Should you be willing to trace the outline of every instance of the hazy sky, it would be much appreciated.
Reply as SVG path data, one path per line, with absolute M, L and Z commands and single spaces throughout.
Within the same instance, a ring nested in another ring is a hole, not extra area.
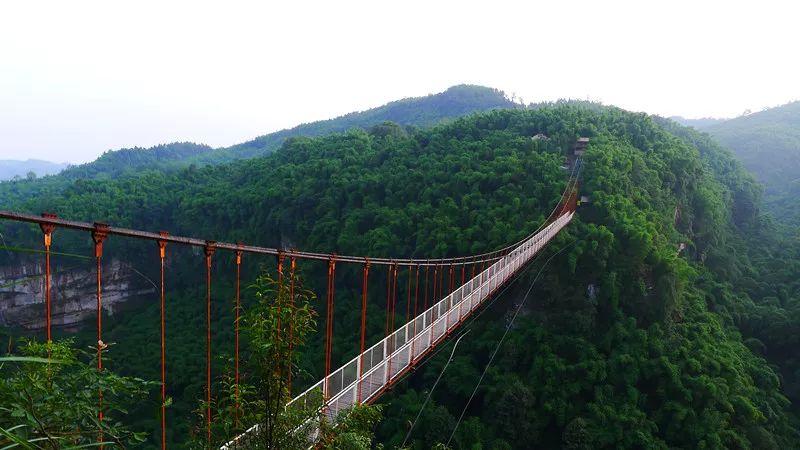
M 797 2 L 634 1 L 630 2 L 596 1 L 401 1 L 251 2 L 96 2 L 4 1 L 0 7 L 0 159 L 40 158 L 57 161 L 85 162 L 110 149 L 180 141 L 204 142 L 213 146 L 229 145 L 285 127 L 376 106 L 398 98 L 438 92 L 458 83 L 482 84 L 513 93 L 527 102 L 568 98 L 586 98 L 651 113 L 688 116 L 733 116 L 800 98 L 800 69 Z

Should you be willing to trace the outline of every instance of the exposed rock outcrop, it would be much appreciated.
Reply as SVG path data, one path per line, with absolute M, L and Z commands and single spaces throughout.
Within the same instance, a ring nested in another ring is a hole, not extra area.
M 30 262 L 7 267 L 0 267 L 0 326 L 17 327 L 33 330 L 45 327 L 44 284 L 44 268 L 42 262 Z M 93 264 L 89 262 L 82 268 L 70 268 L 54 266 L 52 271 L 51 292 L 52 305 L 51 309 L 53 326 L 69 327 L 96 316 L 96 275 Z M 119 260 L 114 259 L 103 265 L 103 278 L 102 304 L 104 311 L 111 315 L 122 304 L 138 296 L 155 293 L 156 289 L 145 281 L 128 266 Z

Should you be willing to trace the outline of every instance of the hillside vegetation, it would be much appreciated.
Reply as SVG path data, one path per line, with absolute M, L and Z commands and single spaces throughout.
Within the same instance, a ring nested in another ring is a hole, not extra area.
M 760 190 L 731 155 L 705 136 L 671 122 L 593 104 L 563 103 L 522 110 L 500 110 L 468 116 L 430 129 L 411 129 L 391 123 L 317 138 L 295 137 L 267 156 L 213 166 L 127 175 L 115 180 L 69 180 L 60 192 L 4 200 L 3 207 L 33 212 L 52 211 L 75 220 L 104 220 L 116 225 L 250 243 L 379 256 L 456 256 L 498 248 L 535 230 L 557 202 L 567 176 L 560 166 L 578 136 L 590 137 L 581 190 L 592 199 L 545 253 L 571 246 L 552 261 L 485 378 L 451 444 L 457 448 L 798 448 L 797 426 L 800 374 L 795 350 L 800 323 L 796 252 L 774 240 L 774 232 L 760 218 Z M 170 440 L 177 445 L 192 432 L 192 415 L 203 386 L 203 358 L 196 331 L 204 328 L 202 257 L 178 248 L 169 251 L 169 342 Z M 418 423 L 410 445 L 419 450 L 446 440 L 508 321 L 507 312 L 519 303 L 535 272 L 531 271 L 475 322 Z M 150 379 L 158 379 L 157 302 L 154 297 L 135 309 L 106 319 L 106 340 L 119 343 L 112 350 L 112 367 Z M 378 436 L 392 449 L 401 441 L 450 351 L 445 349 L 381 401 L 387 405 Z M 356 354 L 358 311 L 348 299 L 358 298 L 360 267 L 338 269 L 334 357 L 340 362 Z M 227 254 L 215 263 L 214 352 L 230 354 L 232 265 Z M 155 260 L 154 248 L 117 238 L 108 242 L 108 254 L 124 255 L 148 276 Z M 368 324 L 372 342 L 384 333 L 386 287 L 379 271 L 372 282 Z M 322 336 L 316 334 L 304 351 L 302 367 L 307 373 L 294 387 L 299 390 L 322 375 Z M 31 227 L 3 225 L 5 240 L 37 246 L 40 238 Z M 159 428 L 153 406 L 143 405 L 128 416 L 130 421 L 153 432 Z M 58 248 L 89 253 L 87 236 L 59 231 Z M 301 268 L 318 293 L 324 295 L 323 266 L 307 263 Z M 258 264 L 274 267 L 274 261 L 252 257 L 245 262 L 250 277 Z M 12 264 L 21 256 L 0 254 L 3 263 Z M 224 359 L 213 368 L 217 375 L 226 368 Z M 403 323 L 405 308 L 400 307 L 396 323 Z M 550 139 L 532 140 L 540 132 Z M 80 337 L 91 343 L 90 331 Z
M 512 108 L 517 106 L 505 97 L 502 91 L 481 86 L 469 85 L 457 85 L 437 94 L 394 101 L 379 107 L 360 112 L 355 112 L 336 118 L 299 125 L 293 128 L 270 133 L 231 147 L 214 149 L 206 145 L 185 142 L 160 145 L 149 148 L 130 148 L 108 151 L 92 162 L 72 167 L 59 176 L 49 178 L 47 185 L 58 186 L 62 181 L 80 178 L 113 178 L 128 173 L 150 170 L 175 170 L 193 165 L 217 164 L 264 155 L 277 150 L 287 138 L 302 136 L 318 136 L 335 132 L 343 132 L 353 128 L 367 128 L 385 121 L 391 121 L 404 126 L 426 127 L 472 113 L 499 108 Z M 14 176 L 3 177 L 2 165 L 0 161 L 0 180 Z M 52 174 L 56 171 L 41 172 L 34 170 L 38 175 Z M 19 174 L 24 177 L 27 171 Z
M 794 102 L 789 104 L 729 120 L 702 128 L 732 150 L 735 154 L 765 187 L 765 206 L 775 217 L 794 226 L 800 225 L 800 161 L 800 102 Z
M 391 102 L 385 105 L 361 112 L 353 112 L 337 118 L 300 125 L 293 128 L 265 135 L 244 143 L 222 150 L 215 157 L 225 160 L 262 155 L 276 149 L 289 137 L 304 136 L 311 137 L 346 131 L 352 128 L 367 128 L 387 120 L 404 126 L 427 127 L 471 113 L 503 108 L 519 107 L 507 98 L 503 92 L 496 89 L 473 85 L 456 85 L 441 93 L 423 97 L 409 98 Z

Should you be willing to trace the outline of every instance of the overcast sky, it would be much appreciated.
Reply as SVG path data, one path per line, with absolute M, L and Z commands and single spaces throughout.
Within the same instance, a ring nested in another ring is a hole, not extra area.
M 275 130 L 375 106 L 400 98 L 439 92 L 454 84 L 471 83 L 499 88 L 528 102 L 566 98 L 591 99 L 633 110 L 690 117 L 731 116 L 800 99 L 800 70 L 797 2 L 750 2 L 674 1 L 549 1 L 545 2 L 385 1 L 267 2 L 73 2 L 7 1 L 0 4 L 0 159 L 38 158 L 56 161 L 83 162 L 94 159 L 105 150 L 178 141 L 202 142 L 214 146 L 230 145 Z

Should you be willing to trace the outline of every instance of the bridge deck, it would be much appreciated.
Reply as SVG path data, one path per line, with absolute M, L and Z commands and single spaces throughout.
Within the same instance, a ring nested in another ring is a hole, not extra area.
M 453 331 L 497 289 L 505 283 L 528 262 L 562 229 L 571 221 L 574 213 L 568 211 L 492 265 L 404 325 L 396 331 L 312 386 L 289 402 L 286 408 L 296 408 L 316 410 L 321 414 L 313 420 L 319 420 L 323 415 L 331 424 L 339 413 L 355 404 L 372 402 L 406 371 L 441 342 Z M 227 449 L 246 440 L 246 436 L 259 430 L 257 425 L 221 448 Z M 309 439 L 313 442 L 317 437 L 317 427 L 313 426 Z M 315 408 L 326 391 L 327 399 L 320 409 Z

